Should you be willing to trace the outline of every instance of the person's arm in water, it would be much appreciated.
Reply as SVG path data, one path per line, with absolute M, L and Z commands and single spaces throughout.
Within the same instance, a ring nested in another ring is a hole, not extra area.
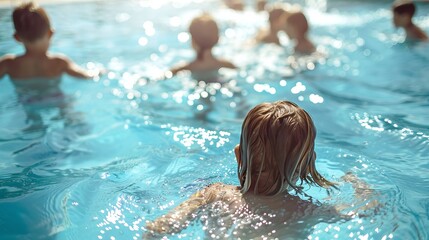
M 353 211 L 349 213 L 353 215 L 360 211 L 372 210 L 376 211 L 380 207 L 380 203 L 375 199 L 370 199 L 377 195 L 373 189 L 369 186 L 370 185 L 357 177 L 357 176 L 350 172 L 348 172 L 342 177 L 340 178 L 346 182 L 351 183 L 354 190 L 354 194 L 357 201 L 357 204 L 361 204 L 364 203 L 364 205 L 359 207 L 354 211 Z M 339 210 L 343 210 L 348 207 L 339 207 L 338 211 Z
M 68 58 L 64 56 L 59 56 L 58 58 L 62 65 L 65 73 L 73 77 L 85 79 L 89 79 L 95 77 L 99 75 L 99 71 L 93 71 L 95 72 L 85 70 Z
M 10 55 L 6 55 L 0 58 L 0 81 L 7 73 L 8 75 L 9 69 L 9 65 L 13 58 L 14 57 Z
M 174 76 L 178 73 L 182 71 L 189 70 L 190 70 L 190 63 L 183 63 L 173 68 L 168 72 L 172 73 L 170 75 Z
M 212 202 L 216 199 L 216 193 L 221 189 L 221 184 L 213 184 L 208 186 L 202 190 L 195 193 L 188 199 L 182 203 L 165 215 L 162 216 L 151 222 L 147 222 L 146 227 L 148 234 L 156 235 L 157 234 L 166 234 L 177 233 L 183 230 L 189 225 L 191 221 L 195 219 L 197 210 L 206 205 Z
M 226 68 L 233 69 L 237 69 L 237 66 L 236 66 L 232 63 L 226 60 L 220 60 L 219 63 L 220 64 L 219 68 Z

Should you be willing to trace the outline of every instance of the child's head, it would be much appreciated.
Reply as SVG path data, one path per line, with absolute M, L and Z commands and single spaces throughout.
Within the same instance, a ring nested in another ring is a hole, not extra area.
M 243 0 L 224 0 L 224 2 L 226 5 L 228 7 L 234 10 L 238 11 L 242 11 L 244 10 L 245 4 L 244 5 Z
M 259 11 L 264 11 L 267 3 L 267 0 L 257 0 L 256 5 L 256 10 Z
M 415 5 L 412 1 L 408 0 L 398 0 L 393 3 L 392 9 L 394 17 L 393 16 L 394 25 L 397 27 L 405 27 L 411 23 L 412 21 L 412 17 L 414 16 L 416 9 Z
M 314 150 L 314 143 L 316 134 L 316 130 L 311 118 L 307 112 L 292 102 L 286 101 L 279 101 L 272 103 L 262 103 L 253 108 L 247 115 L 242 126 L 240 145 L 236 147 L 235 151 L 238 163 L 238 174 L 242 191 L 243 193 L 251 191 L 259 195 L 271 195 L 280 194 L 290 188 L 300 191 L 300 187 L 297 186 L 297 181 L 299 180 L 325 187 L 332 186 L 332 184 L 320 175 L 316 169 L 315 163 L 316 157 Z
M 189 31 L 192 38 L 192 45 L 198 54 L 198 59 L 201 59 L 205 50 L 210 50 L 218 43 L 219 37 L 219 30 L 217 24 L 213 18 L 208 14 L 204 14 L 193 19 L 189 27 Z
M 281 30 L 282 25 L 286 11 L 282 6 L 275 6 L 268 11 L 269 17 L 269 22 L 271 30 L 277 32 Z
M 305 16 L 302 12 L 298 11 L 299 12 L 295 12 L 288 14 L 286 21 L 286 23 L 284 26 L 284 30 L 291 39 L 300 39 L 306 36 L 307 32 L 308 32 L 309 28 L 308 22 Z
M 46 47 L 49 43 L 50 38 L 52 35 L 52 31 L 49 18 L 47 14 L 44 9 L 31 2 L 29 3 L 25 3 L 14 9 L 12 16 L 15 29 L 15 38 L 26 45 L 35 45 L 42 47 Z

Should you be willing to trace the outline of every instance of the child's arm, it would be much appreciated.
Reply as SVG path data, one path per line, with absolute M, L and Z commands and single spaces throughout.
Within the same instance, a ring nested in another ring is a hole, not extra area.
M 224 68 L 237 69 L 237 67 L 232 63 L 226 60 L 220 60 L 220 68 Z
M 174 76 L 178 73 L 185 70 L 190 70 L 190 65 L 189 63 L 187 64 L 182 64 L 171 69 L 170 71 L 172 75 L 173 76 Z
M 192 220 L 196 217 L 196 211 L 200 208 L 212 202 L 216 199 L 216 194 L 221 187 L 221 184 L 214 184 L 207 187 L 202 190 L 195 193 L 188 199 L 182 203 L 165 215 L 162 216 L 152 222 L 147 222 L 146 228 L 153 234 L 167 234 L 176 233 L 187 227 Z
M 366 201 L 367 201 L 364 206 L 359 207 L 356 211 L 360 210 L 364 210 L 363 211 L 372 209 L 376 211 L 380 207 L 380 203 L 375 199 L 370 199 L 377 195 L 374 191 L 367 183 L 360 179 L 355 175 L 349 172 L 342 177 L 342 179 L 346 182 L 347 182 L 351 183 L 355 193 L 355 195 L 357 201 L 362 203 Z M 354 214 L 354 212 L 351 213 Z
M 8 55 L 7 55 L 0 58 L 0 79 L 2 79 L 9 71 L 9 65 L 13 58 L 12 56 Z
M 73 77 L 79 78 L 88 79 L 92 78 L 98 75 L 98 73 L 93 73 L 83 69 L 71 60 L 68 58 L 64 56 L 59 57 L 59 58 L 61 62 L 62 60 L 62 64 L 64 68 L 64 72 L 69 75 Z

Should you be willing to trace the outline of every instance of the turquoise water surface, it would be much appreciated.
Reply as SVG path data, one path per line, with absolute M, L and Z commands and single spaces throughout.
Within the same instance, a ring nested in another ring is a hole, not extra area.
M 206 185 L 216 182 L 238 185 L 233 148 L 239 141 L 242 120 L 249 109 L 258 103 L 286 99 L 297 103 L 311 114 L 318 131 L 316 147 L 320 172 L 330 180 L 341 182 L 340 177 L 350 170 L 377 191 L 376 197 L 382 206 L 378 212 L 346 221 L 298 225 L 301 234 L 284 234 L 279 239 L 417 239 L 429 239 L 429 43 L 404 43 L 403 32 L 392 27 L 389 1 L 294 1 L 302 4 L 311 24 L 311 38 L 329 57 L 316 60 L 292 55 L 289 41 L 285 35 L 280 36 L 285 48 L 268 45 L 256 47 L 248 41 L 265 22 L 266 16 L 249 8 L 243 12 L 234 12 L 221 6 L 218 1 L 181 1 L 162 0 L 158 1 L 104 1 L 46 5 L 55 30 L 51 51 L 64 53 L 81 65 L 89 68 L 102 67 L 108 70 L 100 79 L 85 81 L 65 77 L 49 82 L 46 87 L 20 86 L 32 100 L 21 102 L 11 80 L 5 76 L 0 82 L 0 239 L 141 239 L 145 231 L 145 221 L 158 217 Z M 221 30 L 221 41 L 214 54 L 231 60 L 239 66 L 239 71 L 222 71 L 222 84 L 202 84 L 185 74 L 165 81 L 158 81 L 159 75 L 182 60 L 194 58 L 187 32 L 188 21 L 203 11 L 210 11 L 218 22 Z M 23 48 L 12 39 L 11 8 L 0 9 L 0 55 L 8 53 L 22 53 Z M 341 183 L 332 200 L 327 200 L 326 192 L 316 187 L 305 187 L 309 195 L 323 203 L 354 203 L 353 191 L 350 185 Z M 205 233 L 201 223 L 195 222 L 192 226 L 168 239 L 199 239 L 217 237 Z M 420 2 L 415 21 L 429 33 L 429 5 Z M 52 97 L 38 98 L 41 94 Z

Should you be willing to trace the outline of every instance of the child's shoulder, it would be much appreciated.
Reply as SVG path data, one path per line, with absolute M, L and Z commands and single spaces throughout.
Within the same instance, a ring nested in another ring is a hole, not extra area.
M 239 189 L 239 187 L 233 185 L 229 185 L 222 183 L 215 183 L 208 186 L 201 191 L 202 196 L 203 195 L 207 202 L 213 202 L 215 201 L 228 199 L 234 196 L 241 195 L 241 193 Z
M 7 54 L 5 55 L 0 57 L 0 77 L 1 79 L 4 75 L 9 73 L 10 69 L 14 62 L 16 58 L 16 56 L 12 54 Z
M 15 60 L 17 56 L 13 54 L 7 54 L 0 57 L 0 62 L 4 63 L 9 62 L 11 62 Z
M 186 62 L 182 62 L 177 65 L 178 66 L 173 67 L 170 71 L 173 75 L 175 75 L 180 72 L 182 71 L 191 70 L 192 66 L 191 63 Z
M 220 182 L 216 182 L 218 183 L 214 183 L 209 185 L 204 189 L 210 190 L 214 190 L 213 191 L 225 189 L 237 188 L 236 186 L 225 184 Z
M 236 65 L 229 61 L 224 59 L 220 59 L 218 60 L 219 68 L 225 68 L 236 69 L 237 67 Z
M 73 65 L 73 61 L 67 56 L 65 54 L 59 53 L 48 53 L 47 56 L 49 61 L 52 66 L 52 67 L 60 69 L 66 69 Z
M 217 191 L 215 190 L 239 190 L 238 186 L 230 185 L 219 182 L 215 183 L 214 183 L 207 186 L 206 189 Z
M 47 54 L 48 58 L 53 61 L 56 61 L 60 63 L 67 63 L 71 61 L 69 57 L 68 58 L 65 54 L 59 53 L 51 53 Z
M 218 182 L 219 183 L 214 183 L 207 186 L 203 189 L 202 189 L 201 193 L 207 196 L 209 196 L 213 194 L 215 195 L 216 193 L 222 190 L 228 186 L 222 183 Z

